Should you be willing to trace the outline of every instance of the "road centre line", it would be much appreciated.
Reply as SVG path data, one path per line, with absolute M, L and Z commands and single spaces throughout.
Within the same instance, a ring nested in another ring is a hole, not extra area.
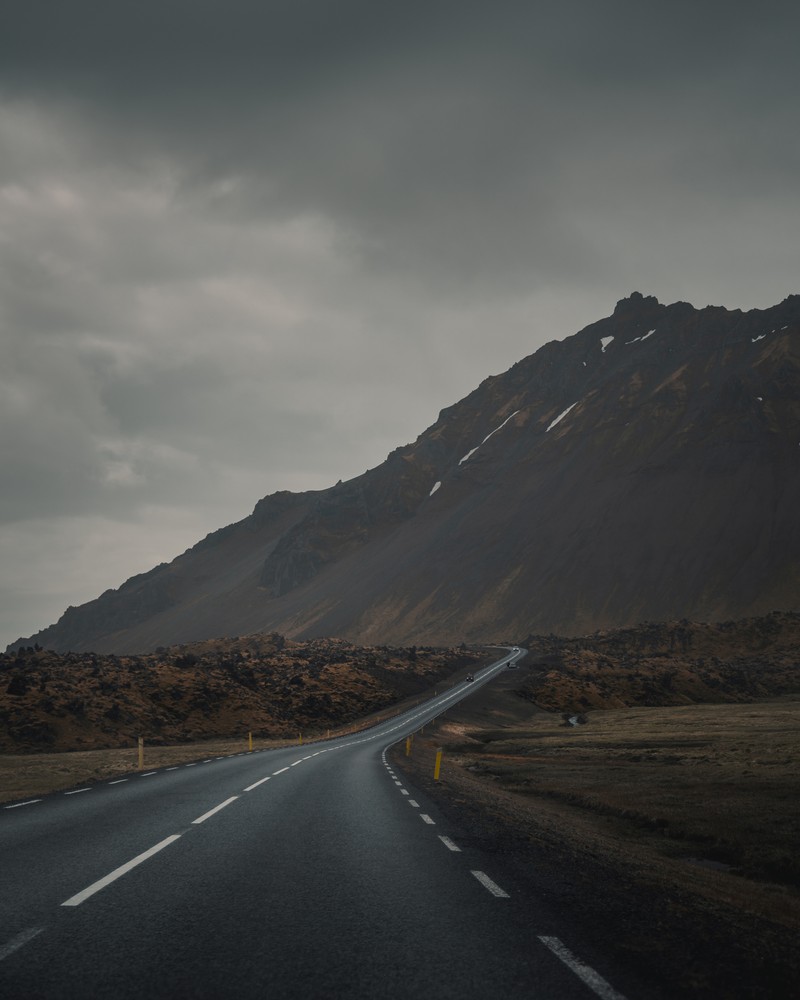
M 271 776 L 267 776 L 246 787 L 244 790 L 245 792 L 249 792 L 265 782 L 270 780 Z
M 461 852 L 461 848 L 456 844 L 447 836 L 439 835 L 440 840 L 450 851 L 455 852 Z
M 5 809 L 13 809 L 23 807 L 28 805 L 37 803 L 43 801 L 40 799 L 34 799 L 18 803 L 4 806 Z
M 18 950 L 42 932 L 45 928 L 28 928 L 18 934 L 0 947 L 0 961 L 5 959 Z
M 539 936 L 539 940 L 580 978 L 593 992 L 604 1000 L 625 1000 L 624 996 L 617 991 L 593 969 L 585 964 L 566 947 L 557 937 Z
M 172 835 L 141 854 L 130 860 L 107 875 L 65 901 L 62 906 L 76 907 L 87 899 L 169 845 L 180 838 L 180 834 Z
M 274 771 L 272 776 L 276 776 L 289 770 L 289 767 L 287 766 L 275 772 Z
M 472 870 L 471 873 L 490 893 L 499 898 L 509 898 L 509 894 L 501 888 L 490 878 L 483 871 Z
M 292 767 L 296 766 L 304 761 L 304 759 L 298 759 L 289 766 Z
M 240 797 L 238 796 L 232 796 L 207 812 L 198 818 L 192 821 L 192 825 L 197 825 L 203 822 L 219 811 L 227 806 Z

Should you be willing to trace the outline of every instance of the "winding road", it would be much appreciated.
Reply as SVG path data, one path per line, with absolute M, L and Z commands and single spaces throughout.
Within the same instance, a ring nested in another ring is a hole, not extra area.
M 569 934 L 496 856 L 485 856 L 443 820 L 434 803 L 406 782 L 386 758 L 386 749 L 491 679 L 525 651 L 512 650 L 465 682 L 400 716 L 360 734 L 310 745 L 216 758 L 140 774 L 0 808 L 0 996 L 8 998 L 303 998 L 530 998 L 622 1000 L 607 978 L 582 958 Z

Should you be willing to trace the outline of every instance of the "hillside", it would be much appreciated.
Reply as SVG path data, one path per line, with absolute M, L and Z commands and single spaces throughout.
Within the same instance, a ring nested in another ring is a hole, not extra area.
M 140 653 L 168 644 L 272 630 L 300 639 L 336 634 L 361 643 L 430 643 L 450 645 L 534 632 L 575 634 L 651 620 L 689 619 L 715 621 L 800 609 L 800 295 L 766 310 L 742 311 L 659 302 L 634 292 L 608 316 L 563 341 L 551 342 L 449 408 L 414 443 L 393 451 L 381 465 L 357 478 L 311 494 L 276 493 L 258 502 L 252 515 L 207 537 L 187 552 L 78 608 L 69 608 L 58 623 L 25 640 L 58 650 Z

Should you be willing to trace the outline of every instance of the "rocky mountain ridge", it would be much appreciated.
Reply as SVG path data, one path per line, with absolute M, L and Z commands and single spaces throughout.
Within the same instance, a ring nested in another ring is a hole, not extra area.
M 415 442 L 392 452 L 380 466 L 330 489 L 300 494 L 278 493 L 260 500 L 249 518 L 215 532 L 169 564 L 163 564 L 82 606 L 68 609 L 58 623 L 26 640 L 59 650 L 144 651 L 169 643 L 275 629 L 295 638 L 336 635 L 360 642 L 483 642 L 530 632 L 572 634 L 648 620 L 688 618 L 711 621 L 799 608 L 800 590 L 800 295 L 766 310 L 697 309 L 686 303 L 663 304 L 636 293 L 618 303 L 613 313 L 563 341 L 552 341 L 449 407 Z

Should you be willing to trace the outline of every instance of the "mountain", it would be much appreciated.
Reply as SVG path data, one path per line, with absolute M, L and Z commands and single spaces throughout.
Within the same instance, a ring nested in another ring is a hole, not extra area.
M 743 311 L 678 303 L 667 305 L 635 292 L 618 303 L 613 313 L 563 341 L 549 343 L 502 374 L 488 378 L 464 400 L 443 410 L 433 426 L 364 475 L 322 491 L 294 494 L 281 491 L 260 501 L 250 516 L 210 535 L 182 555 L 65 614 L 56 624 L 23 641 L 62 651 L 141 652 L 172 643 L 275 629 L 297 639 L 333 635 L 364 643 L 459 643 L 551 632 L 573 634 L 645 621 L 688 618 L 711 621 L 800 608 L 800 294 L 766 310 Z

